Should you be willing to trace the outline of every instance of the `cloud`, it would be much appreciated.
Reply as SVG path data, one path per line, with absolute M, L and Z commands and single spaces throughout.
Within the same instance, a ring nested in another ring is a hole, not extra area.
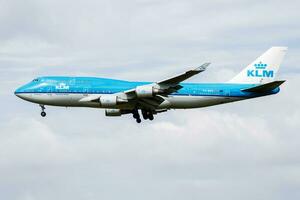
M 0 124 L 0 195 L 6 199 L 121 199 L 221 199 L 299 199 L 299 141 L 300 97 L 297 93 L 300 77 L 297 66 L 299 50 L 298 1 L 283 2 L 279 1 L 211 1 L 207 2 L 191 1 L 76 1 L 40 1 L 30 0 L 25 2 L 2 1 L 0 8 L 0 22 L 3 26 L 0 35 L 0 103 L 1 107 Z M 133 80 L 159 80 L 207 61 L 213 63 L 206 72 L 192 79 L 193 82 L 226 81 L 272 45 L 288 45 L 290 49 L 280 72 L 280 78 L 287 80 L 278 95 L 201 109 L 168 111 L 157 116 L 153 122 L 146 121 L 138 126 L 130 115 L 119 118 L 105 118 L 102 109 L 47 107 L 47 118 L 40 118 L 38 106 L 20 100 L 13 96 L 14 89 L 37 76 L 46 75 L 79 75 L 112 77 Z

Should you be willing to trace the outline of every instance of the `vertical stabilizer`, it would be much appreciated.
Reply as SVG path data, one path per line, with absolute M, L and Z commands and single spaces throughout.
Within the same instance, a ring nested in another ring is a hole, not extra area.
M 285 56 L 287 49 L 287 47 L 272 47 L 259 57 L 253 62 L 244 69 L 231 80 L 228 82 L 233 83 L 250 83 L 248 84 L 254 83 L 252 84 L 261 83 L 267 83 L 275 80 L 276 75 L 284 56 Z

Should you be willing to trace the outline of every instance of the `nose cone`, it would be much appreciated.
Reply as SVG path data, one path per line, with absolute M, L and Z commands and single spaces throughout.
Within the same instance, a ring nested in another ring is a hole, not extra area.
M 38 87 L 37 81 L 32 81 L 28 83 L 24 85 L 23 85 L 15 90 L 14 94 L 18 97 L 24 100 L 31 102 L 36 102 L 36 99 L 34 95 L 33 96 L 34 89 Z
M 14 94 L 19 97 L 21 92 L 20 88 L 19 88 L 15 90 Z
M 26 88 L 26 86 L 23 86 L 15 90 L 14 94 L 18 97 L 22 99 L 23 100 L 25 100 L 30 102 L 34 101 L 32 99 L 32 95 L 26 91 L 27 86 Z
M 16 90 L 14 94 L 18 97 L 20 98 L 20 93 L 17 93 Z
M 23 95 L 25 91 L 25 86 L 20 86 L 22 87 L 17 88 L 14 93 L 17 97 L 22 98 Z

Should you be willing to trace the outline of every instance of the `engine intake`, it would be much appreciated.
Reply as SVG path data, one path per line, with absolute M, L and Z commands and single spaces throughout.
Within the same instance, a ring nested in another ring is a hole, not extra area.
M 126 103 L 129 101 L 125 99 L 122 99 L 122 98 L 115 95 L 104 95 L 99 98 L 99 101 L 102 107 L 109 107 L 107 108 L 113 107 L 119 104 Z
M 105 111 L 105 115 L 108 116 L 121 116 L 122 114 L 121 110 L 119 109 L 106 109 Z
M 101 96 L 99 100 L 100 104 L 102 105 L 100 106 L 107 107 L 116 106 L 117 104 L 117 96 L 111 95 L 103 95 L 105 96 Z
M 142 86 L 137 86 L 135 90 L 136 94 L 138 98 L 143 98 L 152 97 L 160 92 L 160 90 L 156 88 L 151 85 L 144 85 Z

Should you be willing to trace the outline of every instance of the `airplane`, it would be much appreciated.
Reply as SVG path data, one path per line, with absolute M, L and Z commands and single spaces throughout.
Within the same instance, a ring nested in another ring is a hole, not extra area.
M 246 67 L 239 73 L 229 81 L 224 83 L 182 83 L 186 80 L 193 76 L 205 71 L 207 67 L 210 63 L 206 63 L 196 68 L 187 71 L 176 76 L 155 82 L 137 82 L 104 78 L 88 77 L 48 76 L 36 78 L 30 82 L 22 86 L 15 91 L 15 95 L 24 100 L 35 103 L 40 105 L 42 118 L 46 116 L 45 105 L 69 107 L 81 107 L 104 108 L 106 116 L 119 116 L 127 114 L 132 114 L 137 123 L 141 123 L 140 112 L 144 119 L 154 120 L 153 115 L 173 109 L 184 109 L 199 108 L 255 98 L 275 94 L 279 92 L 279 86 L 286 80 L 275 80 L 280 65 L 287 51 L 287 47 L 272 47 L 264 53 Z

